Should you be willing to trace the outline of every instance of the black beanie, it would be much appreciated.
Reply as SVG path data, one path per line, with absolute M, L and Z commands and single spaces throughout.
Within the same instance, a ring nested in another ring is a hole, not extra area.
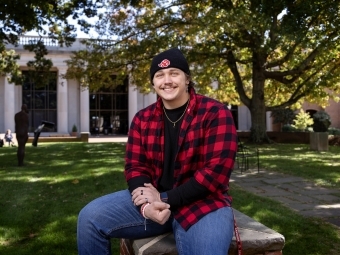
M 157 71 L 158 71 L 162 69 L 171 68 L 172 67 L 180 69 L 185 73 L 189 75 L 190 75 L 190 72 L 188 63 L 183 54 L 180 50 L 176 48 L 171 48 L 173 49 L 170 49 L 160 53 L 153 58 L 150 69 L 150 77 L 152 82 L 154 75 Z

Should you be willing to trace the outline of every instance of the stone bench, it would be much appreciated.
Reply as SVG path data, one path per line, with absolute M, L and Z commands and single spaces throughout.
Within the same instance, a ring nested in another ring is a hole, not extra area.
M 234 209 L 236 221 L 239 231 L 241 242 L 242 240 L 243 255 L 282 255 L 282 250 L 284 246 L 285 240 L 284 236 L 271 229 L 240 212 Z M 132 240 L 126 239 L 120 239 L 120 255 L 177 255 L 177 252 L 174 237 L 172 233 L 168 233 L 150 238 Z M 234 236 L 229 250 L 228 255 L 237 254 L 237 248 L 235 236 Z

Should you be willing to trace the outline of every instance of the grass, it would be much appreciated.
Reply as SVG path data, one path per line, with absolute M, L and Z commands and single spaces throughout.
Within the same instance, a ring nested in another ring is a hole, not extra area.
M 0 204 L 1 208 L 0 213 L 0 254 L 12 255 L 31 254 L 61 254 L 66 255 L 77 254 L 76 241 L 76 224 L 78 213 L 85 204 L 97 197 L 126 187 L 122 169 L 124 165 L 124 145 L 118 144 L 56 143 L 52 144 L 42 143 L 36 147 L 26 146 L 25 168 L 16 167 L 16 148 L 0 148 L 0 185 L 1 193 Z
M 254 195 L 248 192 L 245 192 L 236 185 L 232 183 L 231 188 L 231 194 L 233 197 L 233 207 L 283 235 L 285 238 L 285 245 L 283 251 L 283 255 L 320 255 L 331 254 L 333 255 L 340 254 L 340 230 L 330 224 L 326 223 L 320 219 L 306 218 L 297 214 L 288 208 L 284 207 L 278 202 L 265 198 Z
M 323 187 L 340 189 L 340 146 L 330 146 L 328 151 L 319 152 L 310 150 L 309 145 L 305 144 L 272 144 L 270 145 L 264 145 L 259 147 L 260 151 L 260 162 L 261 168 L 263 168 L 291 175 L 299 176 L 314 182 Z
M 40 143 L 37 148 L 27 145 L 26 149 L 25 166 L 21 168 L 17 167 L 16 148 L 4 147 L 0 149 L 0 187 L 1 191 L 0 202 L 0 254 L 13 255 L 36 254 L 47 255 L 77 255 L 76 238 L 76 227 L 78 213 L 84 205 L 95 198 L 105 194 L 126 188 L 123 174 L 125 145 L 117 143 L 90 144 L 86 143 Z M 339 229 L 318 219 L 308 219 L 298 215 L 289 209 L 274 201 L 256 196 L 241 189 L 234 183 L 231 187 L 235 208 L 284 235 L 286 239 L 286 243 L 283 253 L 287 255 L 307 255 L 340 254 L 340 236 Z M 339 188 L 339 173 L 338 169 L 340 149 L 332 147 L 329 152 L 312 152 L 304 145 L 275 145 L 261 146 L 261 166 L 271 170 L 280 171 L 314 180 L 323 185 L 334 188 Z M 113 242 L 113 254 L 119 254 L 118 240 Z M 313 164 L 308 162 L 313 159 Z

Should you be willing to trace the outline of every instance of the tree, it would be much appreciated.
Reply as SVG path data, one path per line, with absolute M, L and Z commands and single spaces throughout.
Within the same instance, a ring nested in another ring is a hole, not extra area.
M 340 19 L 339 10 L 340 2 L 336 0 L 306 0 L 302 1 L 284 0 L 226 0 L 204 1 L 181 0 L 153 1 L 112 1 L 106 15 L 102 15 L 97 28 L 102 40 L 87 41 L 90 51 L 79 52 L 69 63 L 68 77 L 82 78 L 83 85 L 96 89 L 102 85 L 110 87 L 110 78 L 114 72 L 122 77 L 127 73 L 142 92 L 151 91 L 148 70 L 152 56 L 161 51 L 170 47 L 180 47 L 192 65 L 192 73 L 199 92 L 215 97 L 223 102 L 234 104 L 242 103 L 249 108 L 251 115 L 251 140 L 256 143 L 267 141 L 265 112 L 288 107 L 298 108 L 303 99 L 323 105 L 331 98 L 338 99 L 339 87 L 339 32 Z M 219 86 L 215 89 L 211 85 L 213 81 Z
M 11 74 L 11 82 L 20 82 L 20 73 L 18 65 L 16 63 L 19 57 L 12 51 L 6 51 L 6 44 L 12 44 L 17 45 L 20 36 L 29 31 L 34 30 L 41 36 L 47 36 L 56 40 L 60 46 L 69 46 L 75 40 L 76 34 L 76 28 L 70 24 L 68 18 L 77 19 L 82 31 L 87 32 L 91 26 L 84 18 L 97 16 L 97 8 L 102 7 L 102 0 L 67 0 L 63 1 L 55 0 L 1 0 L 0 5 L 0 75 Z M 36 52 L 36 61 L 30 62 L 28 66 L 35 70 L 41 71 L 49 70 L 52 62 L 44 57 L 47 53 L 45 46 L 40 38 L 25 47 L 28 50 Z

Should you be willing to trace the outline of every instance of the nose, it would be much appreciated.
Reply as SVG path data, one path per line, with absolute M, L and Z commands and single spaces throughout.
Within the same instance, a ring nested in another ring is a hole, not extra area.
M 168 74 L 167 73 L 164 77 L 164 83 L 167 84 L 171 84 L 172 82 L 171 76 Z

